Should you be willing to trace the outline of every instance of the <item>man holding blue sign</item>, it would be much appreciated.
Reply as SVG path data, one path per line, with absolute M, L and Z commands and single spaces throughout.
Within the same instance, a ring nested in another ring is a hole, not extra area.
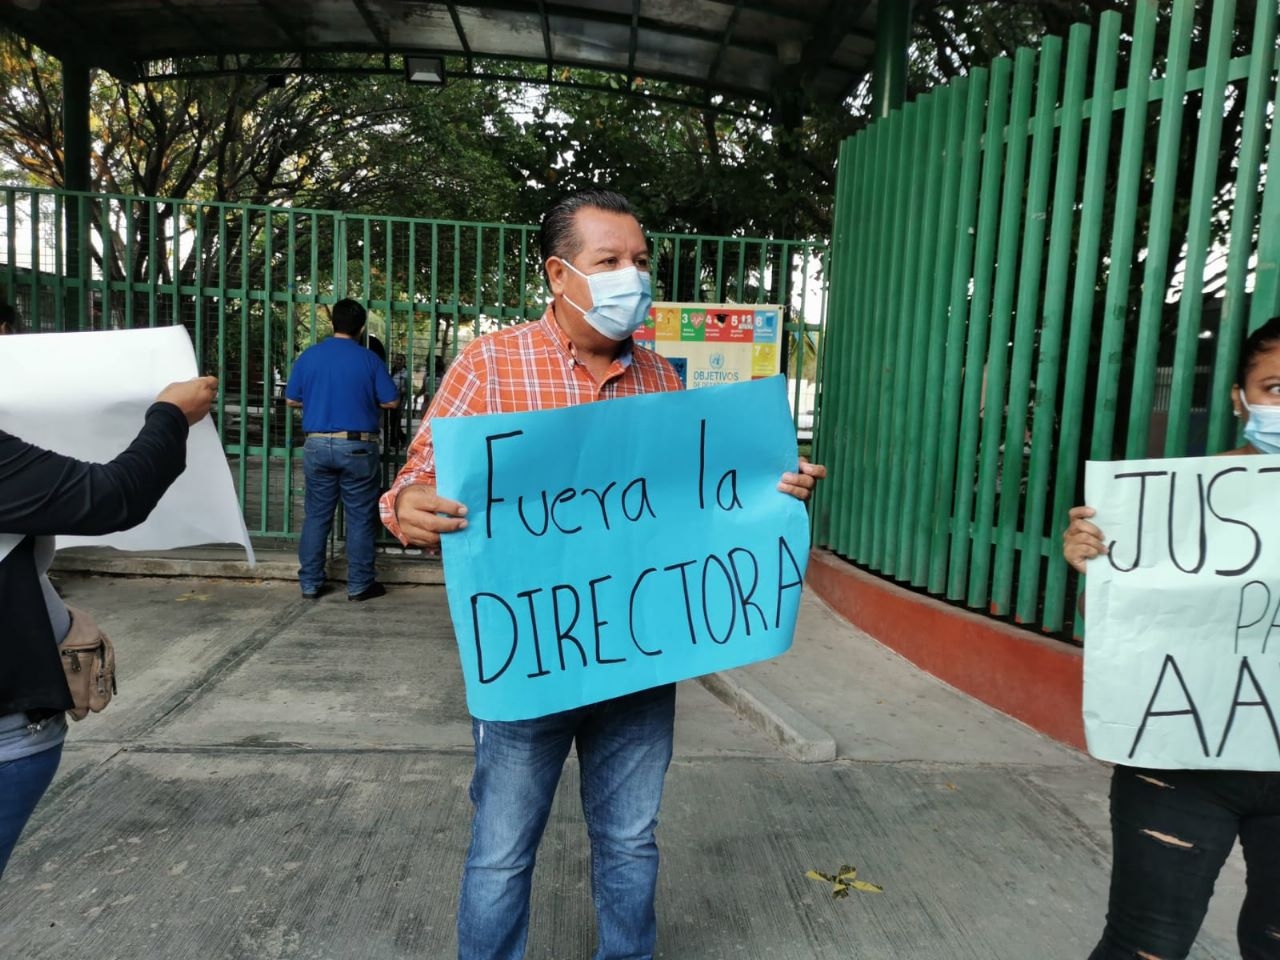
M 654 907 L 658 858 L 654 835 L 665 774 L 672 752 L 675 687 L 667 680 L 643 689 L 634 684 L 642 663 L 661 653 L 652 637 L 638 638 L 633 617 L 630 658 L 600 639 L 609 621 L 596 607 L 597 593 L 613 586 L 608 575 L 577 586 L 471 592 L 475 647 L 468 675 L 476 764 L 470 791 L 476 814 L 463 878 L 458 920 L 459 960 L 517 960 L 524 955 L 533 863 L 565 759 L 574 744 L 580 761 L 583 805 L 592 847 L 592 891 L 597 913 L 598 960 L 651 959 L 657 934 Z M 649 314 L 649 244 L 626 199 L 608 191 L 586 191 L 557 202 L 544 217 L 540 239 L 553 302 L 542 319 L 476 340 L 451 366 L 409 451 L 408 462 L 381 503 L 385 526 L 405 544 L 432 545 L 468 529 L 468 507 L 437 494 L 436 428 L 450 424 L 445 418 L 524 413 L 680 390 L 680 379 L 660 355 L 634 345 L 631 336 Z M 613 486 L 588 475 L 596 459 L 635 443 L 625 432 L 563 433 L 535 446 L 522 429 L 486 435 L 481 456 L 489 465 L 483 501 L 472 501 L 476 540 L 492 541 L 505 530 L 530 545 L 547 534 L 568 537 L 591 518 L 601 526 L 654 523 L 665 508 L 641 475 Z M 581 677 L 627 673 L 633 681 L 593 700 L 589 690 L 569 709 L 508 720 L 501 699 L 478 710 L 471 688 L 500 680 L 518 653 L 516 604 L 528 603 L 535 663 L 519 665 L 521 678 L 564 677 L 581 655 Z M 731 550 L 702 559 L 703 584 L 723 570 L 721 588 L 756 626 L 756 636 L 782 621 L 783 604 L 752 600 L 763 572 L 751 568 Z M 580 488 L 525 498 L 494 479 L 507 451 L 522 446 L 545 463 L 575 466 L 583 475 Z M 696 496 L 726 509 L 754 501 L 737 490 L 734 470 L 707 483 L 700 469 Z M 559 660 L 542 663 L 534 608 L 554 606 Z M 824 469 L 803 462 L 775 487 L 804 501 Z M 691 561 L 666 565 L 690 610 Z M 690 638 L 720 643 L 712 627 L 725 628 L 704 611 L 705 632 L 690 619 Z M 799 597 L 795 564 L 788 580 L 777 574 L 776 593 Z M 633 610 L 646 572 L 625 579 Z M 522 546 L 508 564 L 538 566 Z M 509 631 L 484 654 L 495 622 Z M 716 450 L 703 419 L 700 451 Z M 450 583 L 452 608 L 457 581 L 475 571 L 464 568 Z M 804 551 L 779 537 L 778 553 Z M 570 602 L 573 619 L 560 620 Z

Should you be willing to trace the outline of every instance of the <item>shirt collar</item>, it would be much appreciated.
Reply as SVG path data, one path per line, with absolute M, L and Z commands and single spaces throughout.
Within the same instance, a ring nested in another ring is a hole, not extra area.
M 554 344 L 567 359 L 575 363 L 577 362 L 577 350 L 572 341 L 555 319 L 553 306 L 549 305 L 540 321 L 544 335 Z M 634 350 L 634 340 L 629 338 L 622 343 L 620 352 L 614 362 L 624 370 L 630 367 L 632 363 Z

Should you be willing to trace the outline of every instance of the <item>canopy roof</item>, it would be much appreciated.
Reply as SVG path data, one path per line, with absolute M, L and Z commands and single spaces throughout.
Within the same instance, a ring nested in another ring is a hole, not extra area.
M 452 75 L 492 76 L 492 60 L 530 60 L 546 67 L 540 78 L 554 83 L 564 67 L 616 72 L 632 84 L 636 78 L 670 80 L 700 88 L 707 95 L 773 101 L 782 89 L 804 88 L 806 102 L 837 102 L 850 95 L 872 67 L 878 14 L 907 0 L 467 0 L 458 3 L 421 0 L 10 0 L 0 6 L 0 23 L 59 57 L 107 70 L 127 81 L 174 75 L 241 71 L 274 72 L 355 69 L 370 72 L 401 72 L 405 55 L 449 56 Z M 365 54 L 365 67 L 336 62 L 336 55 Z M 917 0 L 916 8 L 932 5 L 932 0 Z

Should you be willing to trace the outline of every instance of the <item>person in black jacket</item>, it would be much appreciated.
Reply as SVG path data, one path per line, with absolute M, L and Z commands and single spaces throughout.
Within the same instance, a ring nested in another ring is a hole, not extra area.
M 66 608 L 45 575 L 53 557 L 55 535 L 99 535 L 131 528 L 144 520 L 184 469 L 189 427 L 207 415 L 218 386 L 215 377 L 203 377 L 167 386 L 147 411 L 143 428 L 128 448 L 108 464 L 92 464 L 55 454 L 0 430 L 0 876 L 21 832 L 57 768 L 66 731 L 64 711 L 73 706 L 56 647 L 66 636 L 71 622 Z

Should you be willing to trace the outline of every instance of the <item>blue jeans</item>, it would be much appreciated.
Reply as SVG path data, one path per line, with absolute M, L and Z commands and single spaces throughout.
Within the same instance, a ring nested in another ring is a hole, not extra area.
M 2 876 L 13 849 L 34 809 L 48 787 L 59 765 L 63 745 L 60 741 L 53 747 L 19 759 L 0 763 L 0 876 Z
M 307 437 L 304 448 L 305 514 L 299 546 L 299 582 L 303 592 L 315 592 L 325 583 L 325 551 L 339 496 L 345 509 L 348 593 L 354 595 L 370 587 L 375 582 L 374 544 L 378 514 L 379 449 L 376 442 L 347 440 L 325 437 Z
M 469 794 L 475 807 L 470 848 L 465 863 L 458 917 L 459 960 L 520 960 L 524 955 L 528 927 L 531 879 L 537 851 L 569 748 L 575 742 L 581 770 L 581 799 L 591 847 L 591 887 L 597 922 L 598 945 L 595 960 L 651 960 L 656 938 L 655 897 L 659 856 L 654 836 L 665 774 L 672 755 L 675 688 L 669 685 L 529 721 L 508 722 L 472 721 L 476 766 Z
M 1114 853 L 1108 913 L 1104 934 L 1089 960 L 1126 960 L 1149 956 L 1167 960 L 1184 959 L 1193 947 L 1220 871 L 1238 835 L 1246 864 L 1246 894 L 1236 930 L 1243 960 L 1280 960 L 1280 773 L 1197 770 L 1156 770 L 1117 766 L 1112 777 L 1111 808 Z

